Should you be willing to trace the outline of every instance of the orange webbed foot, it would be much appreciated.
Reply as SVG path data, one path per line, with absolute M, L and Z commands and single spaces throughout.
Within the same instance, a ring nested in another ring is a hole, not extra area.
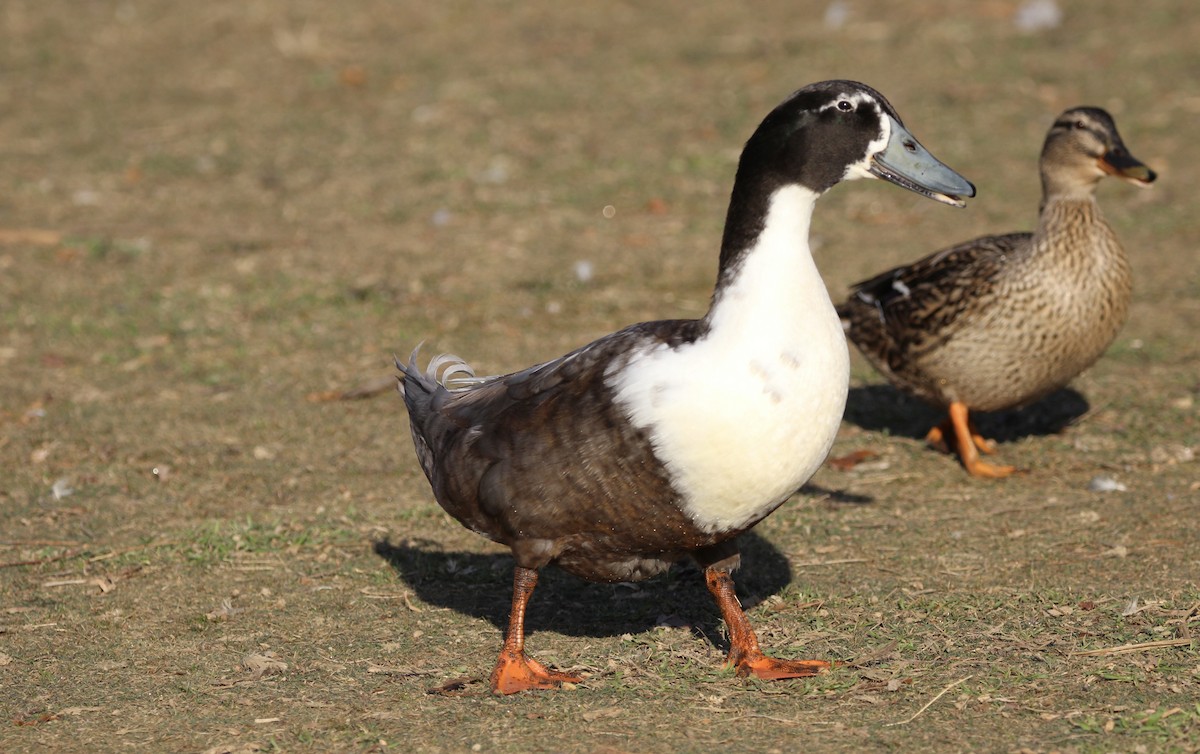
M 955 402 L 949 406 L 949 424 L 955 438 L 957 453 L 966 471 L 976 477 L 997 479 L 1007 477 L 1017 472 L 1017 467 L 991 464 L 980 459 L 980 453 L 990 454 L 995 452 L 996 445 L 980 435 L 969 418 L 969 410 L 965 403 Z
M 563 683 L 580 683 L 583 679 L 578 676 L 548 669 L 538 661 L 528 657 L 522 652 L 510 652 L 506 651 L 501 654 L 491 677 L 491 688 L 494 693 L 506 695 L 528 690 L 550 690 L 560 688 Z
M 981 460 L 977 458 L 970 461 L 964 459 L 964 467 L 968 473 L 974 476 L 985 478 L 993 478 L 997 479 L 1007 477 L 1017 472 L 1017 468 L 1015 466 L 991 464 Z
M 812 677 L 829 672 L 834 664 L 821 660 L 783 660 L 770 657 L 760 651 L 747 653 L 738 659 L 730 658 L 730 665 L 734 666 L 738 675 L 743 677 L 751 675 L 764 680 L 776 680 L 794 678 Z

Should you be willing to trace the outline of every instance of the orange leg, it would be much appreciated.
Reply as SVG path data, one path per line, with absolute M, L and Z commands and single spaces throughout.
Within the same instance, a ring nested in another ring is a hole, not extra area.
M 949 421 L 954 430 L 956 450 L 963 465 L 971 475 L 989 478 L 1002 478 L 1013 474 L 1016 470 L 1014 466 L 993 465 L 981 460 L 978 452 L 992 453 L 995 449 L 994 444 L 980 436 L 970 423 L 968 406 L 960 402 L 953 402 L 949 407 Z
M 955 434 L 955 429 L 952 421 L 948 416 L 946 420 L 930 429 L 925 438 L 926 443 L 931 447 L 940 452 L 947 453 L 953 452 L 950 447 L 946 438 Z M 996 452 L 997 447 L 995 442 L 983 437 L 977 430 L 973 422 L 968 418 L 968 425 L 972 441 L 979 452 L 990 455 Z
M 925 438 L 926 443 L 931 447 L 940 452 L 944 453 L 948 453 L 952 452 L 947 442 L 947 437 L 953 434 L 953 426 L 948 418 L 941 423 L 930 429 Z
M 496 665 L 491 675 L 490 681 L 493 692 L 499 694 L 510 694 L 532 689 L 555 689 L 565 682 L 577 683 L 583 679 L 577 676 L 550 670 L 540 663 L 526 656 L 524 652 L 524 621 L 527 604 L 537 584 L 538 574 L 536 570 L 519 566 L 515 567 L 512 605 L 506 637 Z
M 814 676 L 829 671 L 831 662 L 816 660 L 780 660 L 766 656 L 760 649 L 757 638 L 736 596 L 733 581 L 728 572 L 710 567 L 705 570 L 706 583 L 720 609 L 727 626 L 731 648 L 727 664 L 734 667 L 739 676 L 754 675 L 759 678 L 769 680 Z
M 968 429 L 973 443 L 979 452 L 990 455 L 996 453 L 997 447 L 995 442 L 984 437 L 977 430 L 973 422 L 968 417 Z

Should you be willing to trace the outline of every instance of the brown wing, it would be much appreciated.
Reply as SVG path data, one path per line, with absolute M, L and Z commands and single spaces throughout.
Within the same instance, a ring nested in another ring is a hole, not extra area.
M 698 533 L 678 508 L 678 497 L 644 433 L 631 425 L 608 386 L 606 374 L 645 347 L 683 342 L 696 336 L 700 324 L 692 321 L 666 321 L 640 324 L 615 333 L 556 360 L 458 390 L 449 390 L 409 367 L 405 368 L 405 394 L 419 455 L 440 504 L 463 524 L 497 541 L 510 545 L 522 566 L 538 567 L 558 557 L 575 572 L 587 576 L 578 560 L 596 560 L 598 578 L 605 572 L 604 562 L 633 556 L 683 552 L 711 543 L 711 538 Z
M 945 342 L 980 303 L 994 294 L 996 281 L 1008 258 L 1028 245 L 1032 236 L 1027 232 L 979 238 L 938 252 L 911 264 L 895 268 L 852 286 L 851 296 L 838 309 L 849 338 L 879 367 L 897 375 L 901 374 L 911 360 Z

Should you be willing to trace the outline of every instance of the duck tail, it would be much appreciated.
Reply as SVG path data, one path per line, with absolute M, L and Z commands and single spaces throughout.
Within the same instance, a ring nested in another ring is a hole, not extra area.
M 404 400 L 410 414 L 415 416 L 425 413 L 437 388 L 436 380 L 432 379 L 420 370 L 417 364 L 417 357 L 423 343 L 417 345 L 411 353 L 407 365 L 398 358 L 394 356 L 394 364 L 400 373 L 397 387 Z
M 461 358 L 453 354 L 447 353 L 440 354 L 431 359 L 426 369 L 422 372 L 417 363 L 418 354 L 423 344 L 419 344 L 412 352 L 407 365 L 397 358 L 394 363 L 400 372 L 399 389 L 411 411 L 424 404 L 426 409 L 441 390 L 452 391 L 479 384 L 488 380 L 477 376 L 473 368 Z
M 472 367 L 456 355 L 443 353 L 431 359 L 425 370 L 418 368 L 417 359 L 421 344 L 413 350 L 407 365 L 396 358 L 395 365 L 400 372 L 399 387 L 409 414 L 411 432 L 419 460 L 427 475 L 433 481 L 434 447 L 441 448 L 458 423 L 444 411 L 455 396 L 461 396 L 464 389 L 488 381 L 488 378 L 477 377 Z

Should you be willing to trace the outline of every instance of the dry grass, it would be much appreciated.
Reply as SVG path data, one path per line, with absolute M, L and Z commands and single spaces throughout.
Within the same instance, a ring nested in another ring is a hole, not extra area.
M 416 3 L 78 3 L 7 0 L 0 10 L 0 153 L 0 751 L 606 751 L 818 750 L 1185 751 L 1200 750 L 1200 612 L 1200 466 L 1196 466 L 1200 303 L 1195 216 L 1200 18 L 1183 2 L 1069 4 L 1061 27 L 1027 35 L 1012 28 L 1016 1 L 977 4 L 852 1 L 844 28 L 825 26 L 826 3 L 773 2 L 742 6 Z M 1111 109 L 1132 151 L 1162 174 L 1151 192 L 1106 184 L 1100 200 L 1131 255 L 1138 283 L 1132 317 L 1109 355 L 1055 399 L 984 425 L 1027 475 L 993 484 L 974 481 L 918 441 L 932 415 L 885 388 L 860 361 L 837 455 L 864 461 L 821 470 L 811 487 L 749 535 L 739 589 L 766 646 L 780 655 L 836 658 L 848 664 L 813 681 L 771 684 L 739 680 L 722 670 L 723 628 L 696 572 L 684 569 L 635 588 L 591 585 L 548 571 L 530 609 L 532 652 L 589 677 L 574 691 L 494 699 L 484 688 L 508 605 L 509 558 L 442 514 L 414 462 L 401 402 L 389 393 L 362 401 L 309 400 L 389 377 L 391 358 L 422 342 L 468 356 L 486 373 L 526 366 L 638 319 L 699 315 L 706 304 L 737 149 L 768 108 L 798 85 L 830 77 L 860 78 L 885 92 L 922 143 L 981 187 L 969 209 L 955 212 L 882 184 L 839 187 L 817 209 L 817 260 L 834 295 L 866 274 L 978 233 L 1029 228 L 1037 203 L 1036 151 L 1054 114 L 1084 102 Z M 466 679 L 456 697 L 425 693 L 453 679 Z M 1125 491 L 1089 490 L 1097 476 L 1112 477 Z

